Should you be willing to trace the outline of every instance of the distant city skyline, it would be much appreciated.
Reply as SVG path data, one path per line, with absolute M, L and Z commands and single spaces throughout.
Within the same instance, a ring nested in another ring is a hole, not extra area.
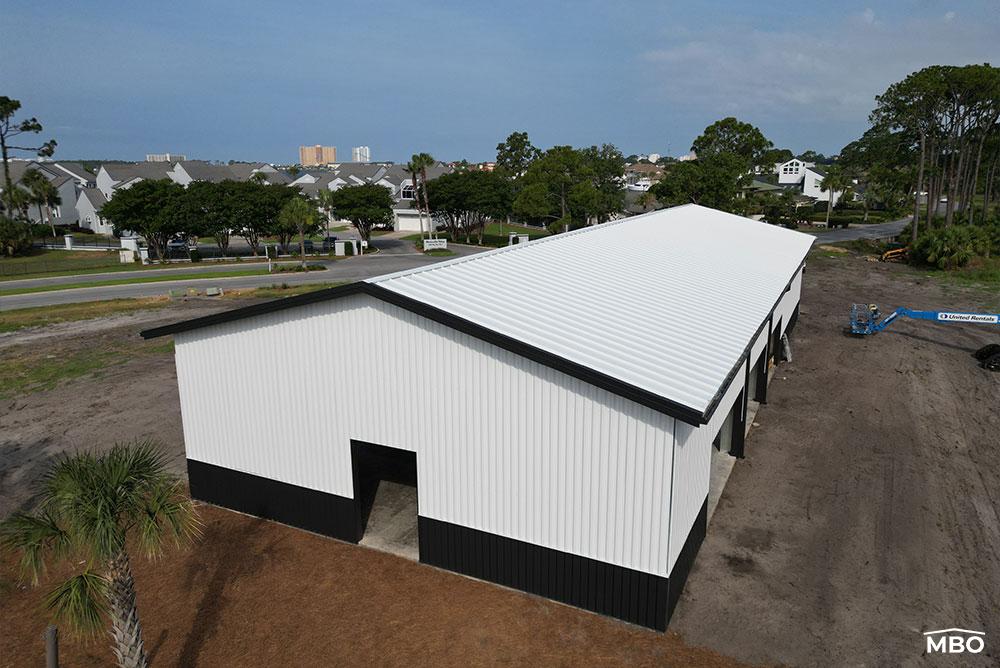
M 412 4 L 388 0 L 375 6 L 278 7 L 260 1 L 155 5 L 111 3 L 80 7 L 7 0 L 0 58 L 5 63 L 1 94 L 21 100 L 25 114 L 39 119 L 58 144 L 56 159 L 140 159 L 161 147 L 171 147 L 194 159 L 296 162 L 295 148 L 310 138 L 361 138 L 377 146 L 378 159 L 402 162 L 425 150 L 441 160 L 492 161 L 496 144 L 513 131 L 527 131 L 535 146 L 614 144 L 624 153 L 684 155 L 703 127 L 730 114 L 757 126 L 779 147 L 832 154 L 865 131 L 875 96 L 911 72 L 931 64 L 962 64 L 1000 60 L 1000 13 L 994 0 L 813 4 L 655 3 L 626 11 L 614 3 L 582 2 L 566 7 L 542 3 L 432 3 L 414 14 Z M 337 25 L 333 42 L 301 42 L 304 26 Z

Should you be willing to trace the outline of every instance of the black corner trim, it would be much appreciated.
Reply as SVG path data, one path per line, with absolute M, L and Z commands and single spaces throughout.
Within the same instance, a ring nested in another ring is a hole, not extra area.
M 418 525 L 421 562 L 541 596 L 661 631 L 665 630 L 687 571 L 675 586 L 673 579 L 647 573 L 426 517 L 419 516 Z M 693 554 L 686 544 L 678 563 L 684 558 L 693 560 Z M 676 585 L 677 592 L 671 605 L 671 595 Z
M 667 610 L 667 622 L 671 618 L 678 602 L 700 547 L 706 535 L 708 518 L 707 511 L 707 495 L 670 574 Z
M 356 529 L 356 505 L 353 499 L 306 488 L 194 460 L 188 458 L 187 463 L 190 491 L 193 498 L 223 507 L 350 542 L 357 542 Z

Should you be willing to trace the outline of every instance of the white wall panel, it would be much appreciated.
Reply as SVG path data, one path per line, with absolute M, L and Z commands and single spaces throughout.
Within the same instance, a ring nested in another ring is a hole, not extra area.
M 692 525 L 708 495 L 710 479 L 713 440 L 729 413 L 745 383 L 746 361 L 735 375 L 708 424 L 696 428 L 677 419 L 675 429 L 675 449 L 673 472 L 673 492 L 671 504 L 671 526 L 669 543 L 670 549 L 668 568 L 672 569 Z
M 774 312 L 773 323 L 776 325 L 780 316 L 781 320 L 782 334 L 786 330 L 791 316 L 799 302 L 801 294 L 802 278 L 802 269 L 801 267 L 790 284 L 790 289 L 782 295 L 781 299 Z
M 193 459 L 352 498 L 351 438 L 417 452 L 419 514 L 665 577 L 674 558 L 668 545 L 671 478 L 680 486 L 673 499 L 688 527 L 673 526 L 682 543 L 693 518 L 681 497 L 696 492 L 698 509 L 706 494 L 709 453 L 678 446 L 686 468 L 681 476 L 672 476 L 674 419 L 380 300 L 357 295 L 177 334 L 176 356 L 187 453 Z

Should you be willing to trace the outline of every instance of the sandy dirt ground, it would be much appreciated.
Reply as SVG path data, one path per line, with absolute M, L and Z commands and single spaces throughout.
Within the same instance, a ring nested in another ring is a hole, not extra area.
M 671 626 L 689 642 L 751 661 L 807 665 L 937 665 L 943 657 L 923 657 L 923 631 L 957 627 L 987 632 L 987 656 L 964 655 L 954 665 L 997 665 L 1000 651 L 1000 479 L 1000 375 L 979 369 L 970 353 L 988 342 L 1000 342 L 999 328 L 902 320 L 877 336 L 857 340 L 841 335 L 851 302 L 933 309 L 997 309 L 1000 295 L 930 283 L 903 266 L 866 263 L 862 258 L 815 258 L 808 266 L 799 323 L 793 335 L 793 361 L 779 366 L 768 398 L 747 441 L 747 458 L 737 464 L 712 521 Z
M 857 257 L 815 257 L 809 264 L 792 362 L 780 366 L 748 440 L 746 460 L 737 462 L 668 633 L 661 634 L 384 554 L 206 506 L 206 531 L 198 548 L 137 567 L 137 583 L 148 648 L 158 665 L 454 665 L 507 664 L 732 666 L 731 657 L 756 664 L 821 665 L 904 665 L 924 663 L 922 631 L 954 626 L 986 631 L 989 656 L 963 657 L 962 665 L 996 664 L 990 638 L 1000 638 L 1000 488 L 995 460 L 1000 443 L 1000 376 L 979 369 L 969 353 L 1000 335 L 986 327 L 901 322 L 877 337 L 860 340 L 841 335 L 851 301 L 950 309 L 998 308 L 998 295 L 932 283 L 904 267 L 868 263 Z M 44 348 L 50 355 L 89 349 L 119 350 L 122 341 L 135 342 L 135 351 L 93 375 L 0 403 L 0 518 L 31 501 L 31 486 L 56 454 L 149 435 L 164 443 L 178 472 L 183 472 L 183 445 L 172 355 L 158 342 L 138 342 L 139 329 L 221 308 L 219 303 L 190 302 L 151 312 L 0 336 L 0 363 Z M 40 591 L 19 585 L 11 557 L 0 560 L 0 666 L 38 665 L 46 616 L 40 608 Z M 102 636 L 89 645 L 64 639 L 64 666 L 107 664 L 111 656 Z

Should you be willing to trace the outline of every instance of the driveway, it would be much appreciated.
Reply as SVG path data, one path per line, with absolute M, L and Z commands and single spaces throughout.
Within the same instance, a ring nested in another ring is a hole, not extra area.
M 892 238 L 898 236 L 910 221 L 910 217 L 886 223 L 862 225 L 841 229 L 836 229 L 815 234 L 817 240 L 823 243 L 830 243 L 864 239 L 875 240 Z

